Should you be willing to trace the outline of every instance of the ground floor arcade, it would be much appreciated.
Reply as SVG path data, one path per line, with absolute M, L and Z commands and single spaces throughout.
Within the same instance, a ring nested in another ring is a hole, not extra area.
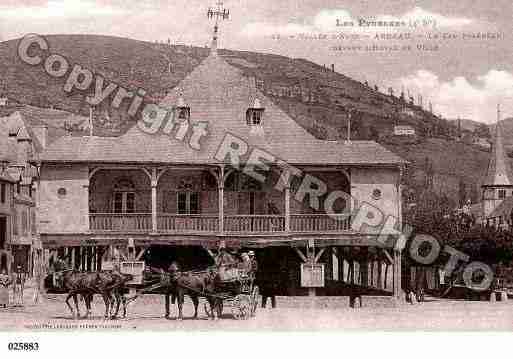
M 82 271 L 94 271 L 111 268 L 113 262 L 134 261 L 143 261 L 147 267 L 167 269 L 171 262 L 177 261 L 183 270 L 203 269 L 214 264 L 214 258 L 220 245 L 224 246 L 233 253 L 238 254 L 248 250 L 254 250 L 258 264 L 257 279 L 262 290 L 276 295 L 293 296 L 313 295 L 330 296 L 357 294 L 389 296 L 399 298 L 401 294 L 401 253 L 391 248 L 379 247 L 373 240 L 357 237 L 351 239 L 293 238 L 183 238 L 171 240 L 167 238 L 122 237 L 112 238 L 88 236 L 60 237 L 44 238 L 43 243 L 49 269 L 57 258 L 66 260 L 70 267 Z

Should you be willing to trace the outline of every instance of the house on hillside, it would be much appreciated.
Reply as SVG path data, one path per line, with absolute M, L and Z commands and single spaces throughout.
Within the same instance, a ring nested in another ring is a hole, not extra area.
M 473 144 L 480 147 L 484 149 L 490 149 L 492 146 L 490 142 L 489 143 L 489 139 L 480 137 L 474 137 L 472 143 Z
M 405 161 L 373 141 L 327 141 L 316 139 L 256 87 L 255 83 L 217 53 L 217 44 L 214 36 L 209 55 L 168 94 L 161 105 L 169 110 L 176 120 L 149 134 L 141 121 L 120 137 L 64 136 L 49 145 L 39 157 L 39 229 L 42 242 L 50 262 L 59 256 L 77 270 L 98 270 L 115 261 L 143 261 L 148 265 L 165 268 L 175 259 L 185 268 L 200 268 L 212 265 L 214 253 L 224 247 L 234 250 L 255 250 L 260 271 L 274 281 L 281 295 L 321 294 L 326 295 L 340 293 L 349 283 L 369 288 L 369 293 L 401 298 L 401 250 L 394 246 L 395 241 L 380 242 L 377 235 L 381 230 L 390 239 L 398 239 L 402 220 L 401 197 L 401 178 Z M 195 148 L 192 129 L 206 123 L 208 133 Z M 373 225 L 360 226 L 357 214 L 372 208 Z M 396 218 L 396 227 L 384 227 L 385 221 Z
M 415 136 L 416 133 L 414 127 L 409 125 L 395 125 L 394 128 L 393 132 L 395 136 Z

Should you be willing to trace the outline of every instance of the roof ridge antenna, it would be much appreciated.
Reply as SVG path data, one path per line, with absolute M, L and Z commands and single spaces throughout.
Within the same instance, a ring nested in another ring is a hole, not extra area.
M 217 57 L 218 38 L 219 20 L 225 20 L 229 19 L 229 10 L 224 8 L 223 9 L 223 4 L 220 0 L 216 4 L 217 7 L 215 9 L 209 8 L 207 12 L 207 19 L 215 19 L 215 22 L 213 35 L 212 42 L 210 50 L 210 54 Z

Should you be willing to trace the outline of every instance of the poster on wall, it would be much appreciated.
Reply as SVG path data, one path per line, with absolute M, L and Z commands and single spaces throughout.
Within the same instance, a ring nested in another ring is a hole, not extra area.
M 302 263 L 301 266 L 301 286 L 311 288 L 320 287 L 324 287 L 325 283 L 325 278 L 324 263 Z

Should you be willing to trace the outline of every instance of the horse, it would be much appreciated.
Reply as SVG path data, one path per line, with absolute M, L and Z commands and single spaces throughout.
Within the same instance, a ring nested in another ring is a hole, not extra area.
M 127 282 L 133 279 L 133 276 L 129 274 L 124 274 L 117 271 L 103 271 L 99 272 L 105 281 L 111 283 L 108 287 L 104 288 L 110 295 L 110 319 L 116 319 L 119 313 L 120 305 L 121 303 L 123 306 L 123 318 L 126 318 L 127 312 L 127 299 L 124 295 L 123 291 L 125 290 Z M 83 298 L 88 312 L 91 310 L 91 303 L 93 299 L 95 293 L 91 293 Z M 116 305 L 115 313 L 113 313 L 114 306 L 113 305 L 114 301 Z
M 81 295 L 86 303 L 86 319 L 89 315 L 90 311 L 90 299 L 95 294 L 100 294 L 104 300 L 105 306 L 105 318 L 109 318 L 109 312 L 111 297 L 108 289 L 112 284 L 112 277 L 106 276 L 102 273 L 93 273 L 81 272 L 68 268 L 66 264 L 63 260 L 58 260 L 54 262 L 54 268 L 53 277 L 58 286 L 67 290 L 68 294 L 65 301 L 74 319 L 80 318 L 80 312 L 78 304 L 78 295 Z M 76 314 L 69 301 L 73 297 L 76 310 Z
M 115 319 L 119 312 L 120 303 L 123 303 L 124 311 L 124 318 L 126 315 L 126 300 L 123 295 L 122 290 L 124 289 L 126 282 L 134 278 L 130 275 L 123 274 L 116 272 L 105 271 L 95 272 L 80 272 L 67 268 L 66 264 L 63 260 L 59 260 L 54 263 L 54 278 L 61 288 L 68 290 L 68 296 L 65 301 L 74 318 L 76 317 L 72 307 L 69 303 L 69 299 L 73 297 L 77 313 L 78 319 L 80 315 L 77 296 L 81 295 L 85 303 L 86 309 L 85 319 L 89 316 L 91 309 L 91 304 L 94 294 L 100 294 L 104 300 L 105 306 L 105 319 Z M 116 311 L 113 316 L 112 312 L 116 301 Z
M 218 279 L 218 274 L 215 268 L 210 268 L 203 272 L 193 273 L 189 272 L 185 273 L 180 272 L 178 264 L 174 261 L 169 268 L 169 273 L 171 277 L 171 282 L 175 284 L 178 309 L 179 313 L 178 320 L 183 320 L 183 306 L 185 295 L 187 295 L 191 298 L 195 310 L 193 318 L 196 319 L 198 315 L 198 306 L 200 297 L 205 297 L 207 300 L 211 308 L 211 312 L 207 313 L 211 318 L 216 319 L 221 316 L 222 301 L 215 296 L 215 291 L 216 279 Z M 166 313 L 169 313 L 169 299 L 166 302 Z

